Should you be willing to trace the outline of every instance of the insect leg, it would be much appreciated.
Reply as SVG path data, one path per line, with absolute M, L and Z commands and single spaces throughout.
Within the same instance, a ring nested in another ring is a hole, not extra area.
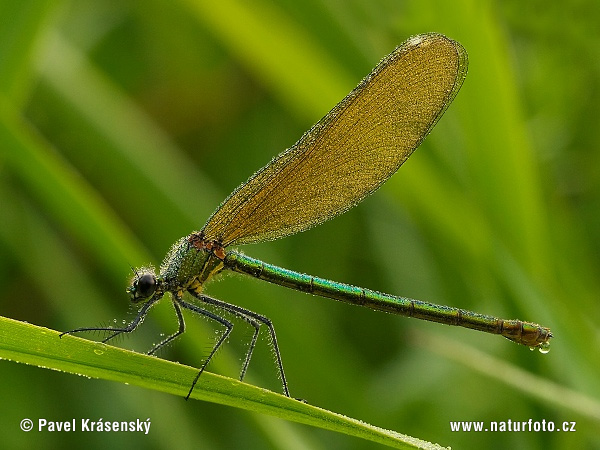
M 181 309 L 177 301 L 174 300 L 172 303 L 176 313 L 178 321 L 179 327 L 177 331 L 171 335 L 166 338 L 162 341 L 154 346 L 147 354 L 150 355 L 154 354 L 155 352 L 185 332 L 185 322 L 182 314 Z
M 201 366 L 199 372 L 195 378 L 185 399 L 187 400 L 191 394 L 199 378 L 209 363 L 212 358 L 220 347 L 230 334 L 233 328 L 233 323 L 209 311 L 203 309 L 197 306 L 184 301 L 180 298 L 175 298 L 176 302 L 182 307 L 194 312 L 205 316 L 222 324 L 225 328 L 225 332 L 220 337 L 214 346 L 212 350 Z
M 252 324 L 255 328 L 255 332 L 245 359 L 242 371 L 241 378 L 245 375 L 258 335 L 258 330 L 257 326 L 263 324 L 268 328 L 271 339 L 271 344 L 275 354 L 278 369 L 282 384 L 284 395 L 290 396 L 288 387 L 285 375 L 281 356 L 273 324 L 270 319 L 247 309 L 205 295 L 200 293 L 191 292 L 195 297 L 204 302 L 220 308 L 242 318 Z
M 101 341 L 104 343 L 123 333 L 132 333 L 140 324 L 150 308 L 154 303 L 160 299 L 160 297 L 151 300 L 144 304 L 134 319 L 127 326 L 122 328 L 106 327 L 92 327 L 80 328 L 64 332 L 59 335 L 59 337 L 69 334 L 91 331 L 110 331 L 114 333 Z

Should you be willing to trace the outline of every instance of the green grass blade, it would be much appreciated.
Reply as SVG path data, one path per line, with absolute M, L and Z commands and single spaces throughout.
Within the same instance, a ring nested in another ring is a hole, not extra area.
M 11 170 L 19 176 L 44 206 L 48 212 L 104 259 L 106 267 L 116 268 L 131 255 L 135 255 L 137 260 L 142 260 L 145 256 L 136 244 L 136 239 L 123 225 L 110 208 L 85 181 L 80 178 L 75 170 L 42 139 L 35 132 L 28 123 L 23 120 L 9 103 L 0 98 L 0 148 Z
M 21 105 L 27 96 L 33 79 L 30 62 L 35 52 L 35 48 L 53 10 L 60 3 L 47 0 L 32 2 L 0 2 L 0 58 L 0 91 L 10 99 L 15 105 Z
M 71 336 L 66 336 L 59 340 L 59 332 L 2 317 L 0 321 L 0 358 L 84 376 L 121 382 L 182 396 L 186 395 L 198 369 L 104 344 L 94 342 Z M 422 440 L 384 429 L 286 397 L 264 389 L 211 373 L 204 373 L 192 394 L 191 398 L 235 407 L 362 438 L 396 448 L 418 448 L 437 449 L 442 447 Z
M 600 402 L 587 393 L 569 388 L 523 369 L 458 341 L 432 333 L 416 332 L 412 338 L 415 344 L 431 352 L 464 365 L 490 378 L 509 385 L 531 397 L 558 406 L 562 412 L 567 410 L 596 422 L 600 422 Z
M 185 1 L 196 18 L 203 23 L 248 67 L 268 85 L 270 85 L 278 97 L 300 116 L 314 123 L 314 117 L 323 114 L 352 88 L 356 83 L 312 38 L 309 32 L 296 24 L 278 7 L 266 2 L 255 2 L 251 4 L 234 0 L 228 0 L 217 3 L 207 1 L 193 2 Z M 314 67 L 320 67 L 321 71 L 315 71 Z

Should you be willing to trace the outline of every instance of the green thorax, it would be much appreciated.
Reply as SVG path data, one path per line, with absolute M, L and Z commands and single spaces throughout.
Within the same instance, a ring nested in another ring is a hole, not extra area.
M 173 245 L 161 265 L 159 277 L 164 285 L 164 290 L 176 293 L 190 289 L 199 291 L 204 283 L 211 277 L 223 269 L 223 264 L 222 260 L 215 256 L 211 249 L 198 244 L 198 235 L 194 233 L 190 235 L 182 238 Z

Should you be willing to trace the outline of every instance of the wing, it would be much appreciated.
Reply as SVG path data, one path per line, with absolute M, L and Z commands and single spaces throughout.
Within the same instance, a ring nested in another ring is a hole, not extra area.
M 299 139 L 296 144 L 276 157 L 232 193 L 211 216 L 202 231 L 206 240 L 217 240 L 224 245 L 243 244 L 276 239 L 302 231 L 337 216 L 354 206 L 384 183 L 414 151 L 430 131 L 458 92 L 466 75 L 468 62 L 466 52 L 460 44 L 439 34 L 425 34 L 412 37 L 383 59 L 373 71 L 346 97 Z

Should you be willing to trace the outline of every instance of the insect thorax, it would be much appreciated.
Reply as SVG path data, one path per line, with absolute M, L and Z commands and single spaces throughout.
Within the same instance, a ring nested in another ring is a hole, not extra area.
M 201 285 L 212 276 L 220 271 L 223 267 L 222 261 L 218 258 L 209 250 L 203 248 L 199 248 L 193 244 L 193 235 L 184 237 L 177 241 L 172 247 L 161 265 L 159 277 L 162 279 L 166 290 L 173 292 L 185 290 L 191 287 Z

